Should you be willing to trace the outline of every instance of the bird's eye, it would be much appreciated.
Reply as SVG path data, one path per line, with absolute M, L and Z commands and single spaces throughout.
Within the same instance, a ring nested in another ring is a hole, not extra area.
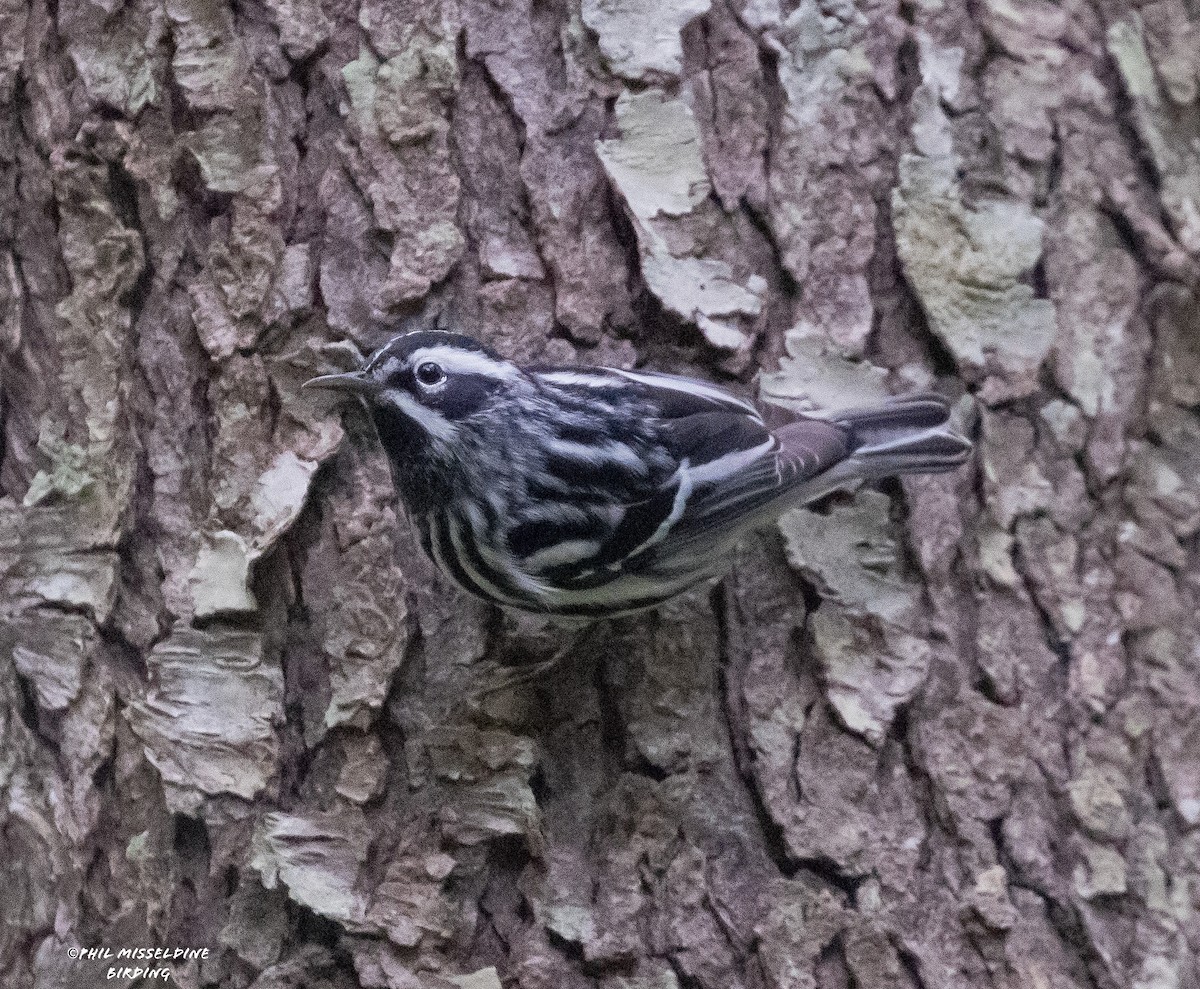
M 416 377 L 419 382 L 427 386 L 433 386 L 439 384 L 445 380 L 446 375 L 440 366 L 433 362 L 424 362 L 417 367 L 416 372 Z

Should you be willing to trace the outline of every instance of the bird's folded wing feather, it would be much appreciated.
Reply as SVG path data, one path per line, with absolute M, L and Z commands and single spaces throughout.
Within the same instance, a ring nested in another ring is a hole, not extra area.
M 715 390 L 714 397 L 667 394 L 668 408 L 679 413 L 667 424 L 667 443 L 678 464 L 676 471 L 642 499 L 622 506 L 608 531 L 597 542 L 596 550 L 568 563 L 556 563 L 538 570 L 546 579 L 580 589 L 608 582 L 617 571 L 634 572 L 667 560 L 675 554 L 744 525 L 749 517 L 799 484 L 825 471 L 847 455 L 848 439 L 845 429 L 821 420 L 801 420 L 788 426 L 781 438 L 769 432 L 753 406 Z
M 814 419 L 800 419 L 773 434 L 761 426 L 756 430 L 712 430 L 705 439 L 699 440 L 687 457 L 691 491 L 684 510 L 654 551 L 661 558 L 669 557 L 698 542 L 705 543 L 746 526 L 764 510 L 806 482 L 822 474 L 849 456 L 850 438 L 846 430 L 834 424 Z

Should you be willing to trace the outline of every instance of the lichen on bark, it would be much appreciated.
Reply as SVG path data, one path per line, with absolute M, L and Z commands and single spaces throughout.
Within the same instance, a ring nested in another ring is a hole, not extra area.
M 1037 0 L 438 1 L 190 0 L 66 3 L 0 1 L 0 985 L 106 985 L 105 961 L 71 959 L 72 946 L 207 946 L 210 958 L 175 967 L 180 985 L 513 989 L 916 989 L 1024 986 L 1178 989 L 1200 981 L 1200 629 L 1198 130 L 1200 19 L 1179 1 L 1053 5 Z M 796 510 L 739 548 L 726 581 L 582 638 L 495 612 L 451 587 L 419 551 L 363 411 L 299 389 L 307 376 L 347 368 L 401 327 L 459 328 L 522 360 L 643 367 L 710 378 L 769 403 L 771 416 L 931 387 L 949 396 L 978 453 L 960 474 L 910 479 Z M 567 650 L 551 679 L 479 696 L 494 675 Z

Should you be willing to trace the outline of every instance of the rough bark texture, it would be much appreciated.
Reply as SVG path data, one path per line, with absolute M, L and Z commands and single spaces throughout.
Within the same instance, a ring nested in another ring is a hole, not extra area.
M 973 989 L 1186 989 L 1200 984 L 1200 299 L 1200 14 L 1186 1 L 973 0 L 388 0 L 0 0 L 0 612 L 0 982 L 15 987 L 105 986 L 112 961 L 70 959 L 71 946 L 204 946 L 209 957 L 174 967 L 180 985 L 521 989 Z M 979 446 L 972 468 L 794 512 L 743 550 L 725 584 L 590 638 L 550 680 L 471 699 L 501 664 L 546 657 L 568 638 L 519 625 L 445 586 L 415 548 L 366 422 L 297 390 L 305 376 L 347 366 L 407 320 L 458 327 L 517 357 L 648 366 L 752 382 L 781 402 L 837 402 L 930 384 L 954 394 Z

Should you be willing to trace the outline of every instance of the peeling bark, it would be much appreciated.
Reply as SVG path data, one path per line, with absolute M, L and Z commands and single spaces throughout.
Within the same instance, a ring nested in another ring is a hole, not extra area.
M 69 957 L 72 947 L 207 947 L 171 967 L 180 985 L 509 989 L 964 989 L 975 986 L 1180 989 L 1200 983 L 1200 88 L 1200 17 L 1185 3 L 832 0 L 582 0 L 578 3 L 283 0 L 0 1 L 0 984 L 25 988 L 111 984 L 108 959 Z M 366 420 L 298 390 L 306 376 L 346 367 L 401 326 L 438 322 L 478 335 L 518 359 L 649 366 L 715 378 L 788 408 L 864 402 L 894 390 L 935 387 L 953 396 L 979 448 L 973 467 L 795 511 L 742 547 L 726 582 L 583 639 L 499 614 L 448 586 L 420 555 Z M 573 648 L 551 679 L 479 695 L 500 667 L 543 658 Z

